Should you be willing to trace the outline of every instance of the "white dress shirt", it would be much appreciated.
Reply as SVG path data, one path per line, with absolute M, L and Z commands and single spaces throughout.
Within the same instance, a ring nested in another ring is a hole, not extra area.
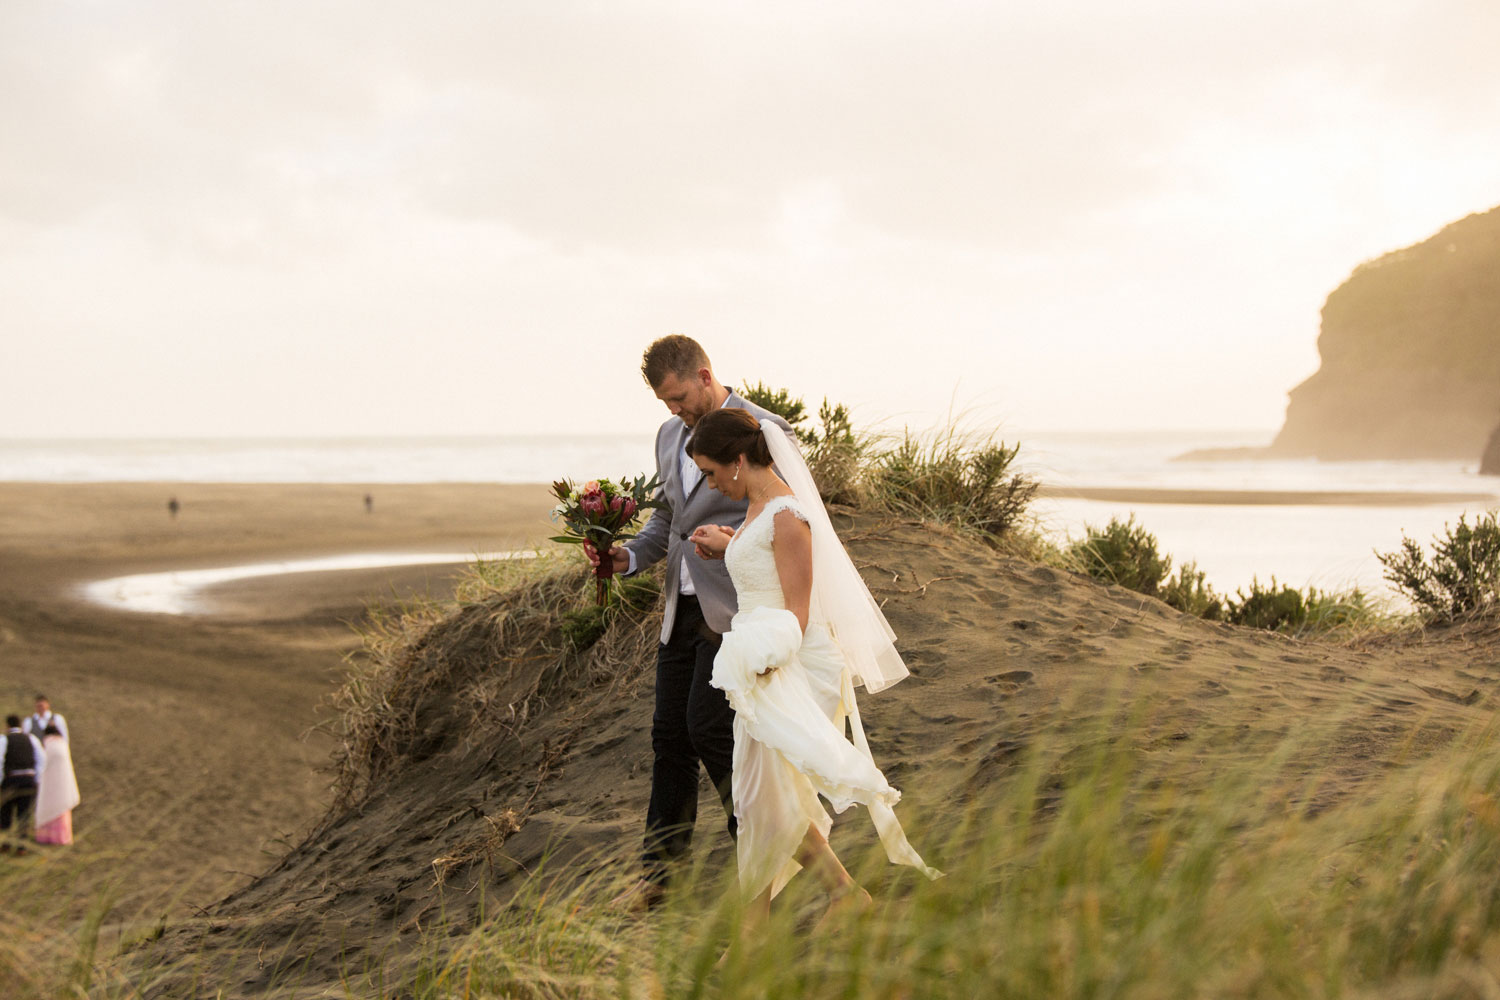
M 34 777 L 39 783 L 46 764 L 45 753 L 37 736 L 25 733 L 32 742 L 34 757 Z M 4 775 L 4 761 L 8 746 L 8 739 L 0 739 L 0 775 Z M 23 729 L 11 729 L 6 732 L 7 736 L 12 733 L 24 733 Z
M 70 739 L 65 718 L 59 713 L 49 711 L 45 716 L 31 715 L 24 720 L 22 727 L 24 731 L 40 739 L 43 735 L 48 724 L 55 725 L 64 739 Z
M 691 439 L 691 434 L 684 442 L 679 471 L 684 496 L 690 496 L 704 475 L 687 451 L 687 444 Z M 679 594 L 686 596 L 696 596 L 696 589 L 688 569 L 688 559 L 695 554 L 694 549 L 687 549 L 683 557 L 679 575 Z M 635 551 L 627 549 L 628 565 L 625 575 L 634 575 L 637 571 Z M 719 408 L 723 408 L 728 402 L 728 394 Z

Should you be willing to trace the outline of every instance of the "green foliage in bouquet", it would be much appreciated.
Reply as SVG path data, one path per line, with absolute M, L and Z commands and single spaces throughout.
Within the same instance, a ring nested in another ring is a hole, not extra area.
M 553 518 L 562 520 L 565 534 L 551 537 L 551 541 L 566 544 L 591 544 L 601 553 L 606 553 L 614 543 L 634 537 L 634 533 L 626 530 L 633 527 L 641 511 L 666 506 L 665 502 L 655 496 L 660 484 L 655 477 L 638 476 L 633 478 L 622 477 L 618 483 L 608 479 L 591 480 L 577 487 L 570 479 L 553 482 L 553 494 L 559 501 L 553 510 Z
M 591 480 L 577 487 L 569 479 L 553 482 L 553 492 L 559 501 L 553 510 L 553 518 L 562 520 L 565 533 L 551 538 L 555 543 L 590 545 L 599 557 L 595 573 L 597 581 L 596 603 L 601 606 L 605 603 L 608 585 L 614 574 L 613 563 L 608 554 L 615 543 L 635 537 L 631 530 L 642 510 L 666 507 L 666 502 L 657 496 L 660 484 L 656 477 L 639 476 L 634 478 L 622 477 L 618 483 L 607 479 Z

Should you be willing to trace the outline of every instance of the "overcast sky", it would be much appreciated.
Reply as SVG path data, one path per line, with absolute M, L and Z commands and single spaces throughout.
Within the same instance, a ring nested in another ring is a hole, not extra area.
M 853 404 L 863 422 L 939 423 L 952 405 L 1013 429 L 1276 428 L 1290 388 L 1315 370 L 1320 305 L 1357 264 L 1500 202 L 1500 5 L 1490 0 L 1062 0 L 1051 2 L 597 2 L 89 2 L 0 0 L 0 436 L 439 434 L 648 431 L 665 415 L 637 375 L 641 349 L 664 332 L 697 336 L 727 383 L 761 380 Z

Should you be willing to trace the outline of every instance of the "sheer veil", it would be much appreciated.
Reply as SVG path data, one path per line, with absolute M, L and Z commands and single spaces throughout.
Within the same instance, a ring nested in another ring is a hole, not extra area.
M 813 580 L 809 620 L 824 622 L 849 667 L 854 683 L 862 683 L 869 692 L 877 692 L 906 678 L 910 673 L 894 646 L 895 635 L 837 536 L 807 464 L 786 432 L 777 424 L 764 419 L 759 422 L 777 472 L 790 487 L 809 521 L 812 536 Z

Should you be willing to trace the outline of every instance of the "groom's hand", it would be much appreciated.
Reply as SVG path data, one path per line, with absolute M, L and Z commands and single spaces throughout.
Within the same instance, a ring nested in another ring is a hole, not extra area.
M 628 571 L 630 562 L 628 553 L 623 547 L 615 546 L 610 549 L 608 555 L 613 564 L 615 574 L 622 574 Z M 592 567 L 597 568 L 601 562 L 596 548 L 591 542 L 585 541 L 583 545 L 584 552 Z

